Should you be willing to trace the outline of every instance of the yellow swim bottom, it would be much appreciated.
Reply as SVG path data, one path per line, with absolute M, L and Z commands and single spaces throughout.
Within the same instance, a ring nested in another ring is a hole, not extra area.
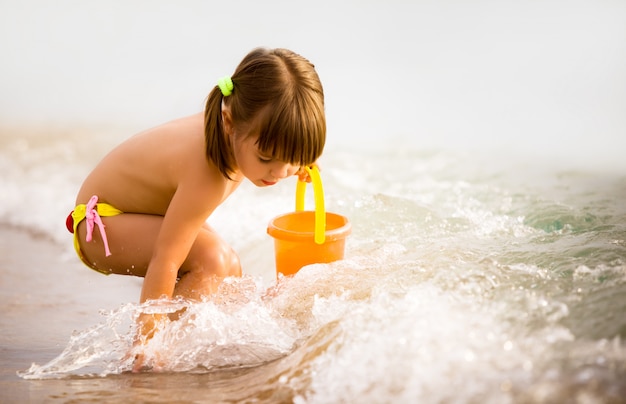
M 111 274 L 97 268 L 86 259 L 80 248 L 80 244 L 78 239 L 77 228 L 81 221 L 86 220 L 87 232 L 86 241 L 90 242 L 92 239 L 94 225 L 98 226 L 104 243 L 106 256 L 111 255 L 105 230 L 100 217 L 106 217 L 115 216 L 123 213 L 122 211 L 106 203 L 97 203 L 97 196 L 93 196 L 87 204 L 81 204 L 77 205 L 67 218 L 66 223 L 68 230 L 74 234 L 74 247 L 78 256 L 84 264 L 98 272 L 107 275 Z

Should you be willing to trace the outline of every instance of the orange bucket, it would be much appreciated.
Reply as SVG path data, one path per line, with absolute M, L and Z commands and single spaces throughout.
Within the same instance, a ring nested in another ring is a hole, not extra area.
M 351 225 L 347 218 L 338 214 L 325 212 L 323 188 L 317 167 L 305 168 L 312 179 L 315 203 L 315 211 L 304 211 L 304 196 L 306 188 L 306 182 L 298 181 L 296 191 L 296 211 L 278 216 L 271 220 L 267 229 L 268 234 L 274 238 L 276 266 L 276 272 L 286 276 L 295 274 L 304 266 L 316 263 L 327 263 L 343 259 L 345 247 L 345 240 L 351 231 Z

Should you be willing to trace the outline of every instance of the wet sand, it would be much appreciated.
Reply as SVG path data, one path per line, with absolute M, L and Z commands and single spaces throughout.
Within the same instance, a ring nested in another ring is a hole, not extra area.
M 43 364 L 57 356 L 64 348 L 74 330 L 82 330 L 101 321 L 100 309 L 114 309 L 124 302 L 132 302 L 138 299 L 141 284 L 139 279 L 120 277 L 107 277 L 91 271 L 70 254 L 65 246 L 61 246 L 47 238 L 6 226 L 0 226 L 0 327 L 2 331 L 0 338 L 0 403 L 11 403 L 65 401 L 74 398 L 80 398 L 80 393 L 88 390 L 93 381 L 85 380 L 51 380 L 33 381 L 21 379 L 16 372 L 28 369 L 32 363 Z
M 102 321 L 100 311 L 117 309 L 122 303 L 138 301 L 142 279 L 119 276 L 104 276 L 86 268 L 65 245 L 60 245 L 45 237 L 32 234 L 20 229 L 0 225 L 0 325 L 2 332 L 0 339 L 0 403 L 35 403 L 98 402 L 117 403 L 140 402 L 162 403 L 179 402 L 235 402 L 243 400 L 262 402 L 292 402 L 293 389 L 268 385 L 267 380 L 276 380 L 302 358 L 297 355 L 290 356 L 252 368 L 234 368 L 206 373 L 151 373 L 111 375 L 106 377 L 84 377 L 72 376 L 62 379 L 26 380 L 19 377 L 16 372 L 27 370 L 32 363 L 45 364 L 60 354 L 65 347 L 73 331 L 85 329 Z

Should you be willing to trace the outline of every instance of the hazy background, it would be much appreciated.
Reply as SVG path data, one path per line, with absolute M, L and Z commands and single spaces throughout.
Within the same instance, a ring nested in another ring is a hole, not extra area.
M 315 62 L 325 87 L 330 147 L 343 148 L 358 146 L 369 149 L 390 144 L 388 137 L 414 148 L 453 148 L 513 153 L 591 166 L 606 166 L 626 171 L 623 155 L 626 150 L 626 2 L 622 0 L 554 1 L 437 1 L 335 1 L 214 1 L 186 0 L 172 1 L 0 0 L 0 136 L 22 136 L 32 133 L 85 130 L 86 140 L 94 128 L 121 128 L 124 137 L 140 129 L 202 109 L 204 100 L 218 77 L 231 73 L 245 54 L 255 46 L 288 47 Z

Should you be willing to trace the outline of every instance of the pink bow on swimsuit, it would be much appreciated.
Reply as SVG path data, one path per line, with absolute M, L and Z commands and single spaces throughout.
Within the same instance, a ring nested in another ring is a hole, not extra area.
M 104 244 L 105 248 L 105 254 L 107 257 L 111 255 L 108 244 L 105 228 L 100 216 L 97 211 L 97 205 L 98 197 L 94 194 L 86 205 L 86 210 L 85 217 L 87 229 L 86 240 L 87 242 L 91 242 L 94 228 L 94 223 L 98 225 Z

